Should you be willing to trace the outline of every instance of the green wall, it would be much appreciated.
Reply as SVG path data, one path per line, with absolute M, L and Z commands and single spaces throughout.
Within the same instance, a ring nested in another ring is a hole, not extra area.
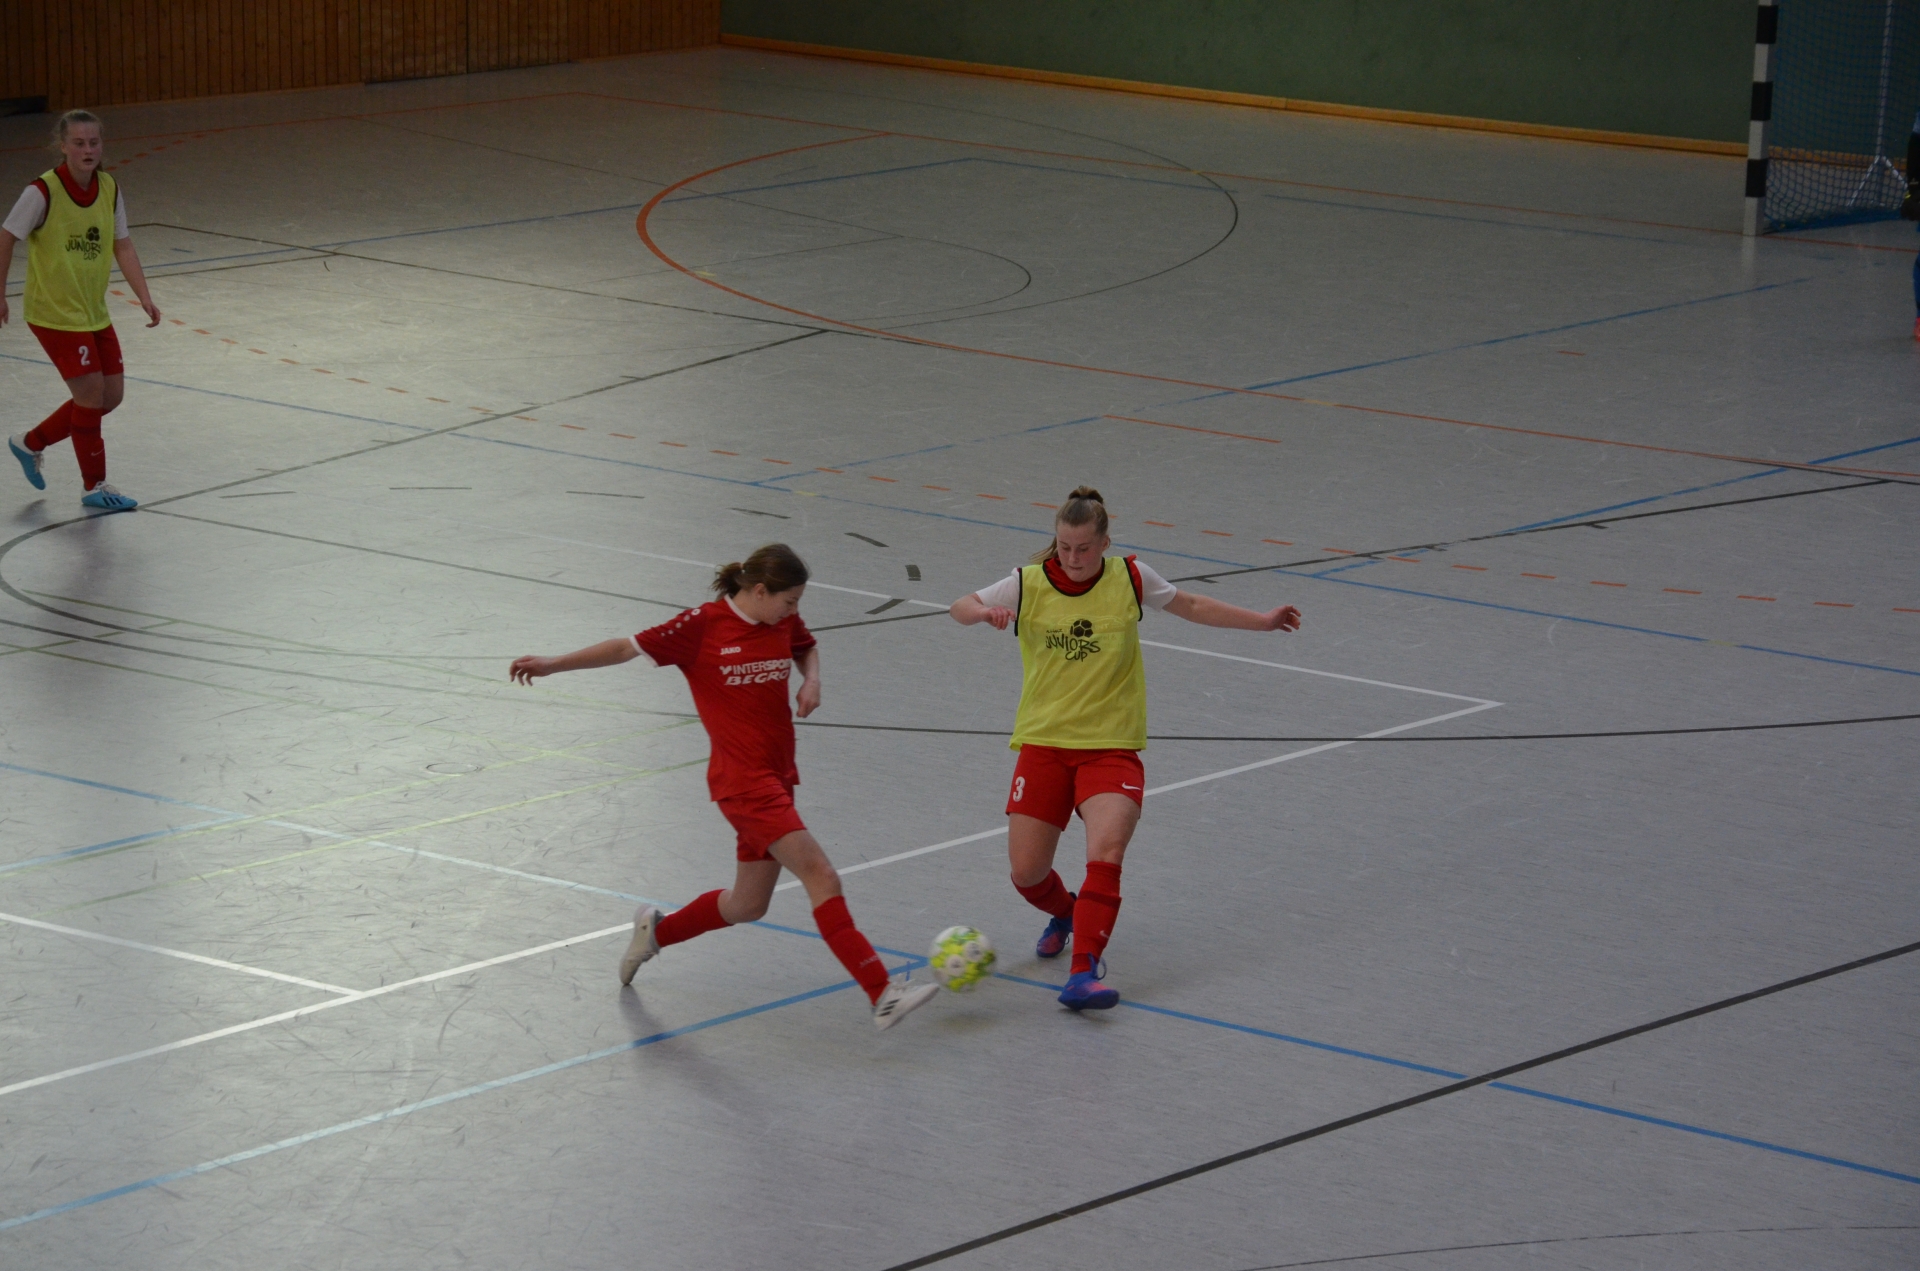
M 725 33 L 1345 104 L 1727 141 L 1745 141 L 1753 47 L 1754 0 L 722 0 Z

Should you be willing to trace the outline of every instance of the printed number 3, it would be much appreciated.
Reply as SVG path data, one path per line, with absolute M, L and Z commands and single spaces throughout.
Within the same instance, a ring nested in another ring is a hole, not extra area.
M 1014 777 L 1013 801 L 1018 802 L 1022 800 L 1024 793 L 1024 788 L 1026 779 L 1023 775 Z

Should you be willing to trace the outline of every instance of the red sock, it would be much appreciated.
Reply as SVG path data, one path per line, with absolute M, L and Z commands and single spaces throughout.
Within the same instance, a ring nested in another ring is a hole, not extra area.
M 70 400 L 64 403 L 33 429 L 26 434 L 24 440 L 29 449 L 42 452 L 47 446 L 66 439 L 71 433 L 71 414 L 74 405 Z
M 1051 870 L 1042 882 L 1029 887 L 1022 887 L 1015 881 L 1015 887 L 1019 894 L 1031 904 L 1054 917 L 1062 917 L 1074 911 L 1076 897 L 1068 891 L 1057 873 Z
M 816 923 L 829 948 L 866 992 L 871 1001 L 876 1001 L 889 982 L 889 976 L 881 960 L 869 942 L 854 925 L 843 897 L 834 897 L 813 910 Z
M 699 935 L 731 925 L 720 914 L 719 905 L 720 891 L 716 890 L 704 894 L 680 909 L 660 919 L 655 930 L 655 938 L 659 946 L 664 947 L 689 940 Z
M 96 408 L 88 408 L 70 404 L 71 437 L 85 488 L 91 489 L 105 479 L 106 465 L 101 423 L 104 412 Z
M 1086 878 L 1074 906 L 1074 950 L 1071 967 L 1073 973 L 1093 970 L 1109 940 L 1121 904 L 1120 887 L 1120 865 L 1097 861 L 1089 863 Z

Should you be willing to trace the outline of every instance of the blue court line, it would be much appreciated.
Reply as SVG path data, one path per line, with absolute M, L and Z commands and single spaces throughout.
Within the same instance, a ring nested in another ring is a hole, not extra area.
M 1536 338 L 1765 292 L 1811 281 L 1810 276 L 1710 296 L 1691 299 L 1525 332 L 1455 345 L 1432 350 L 1249 385 L 1245 391 L 1259 391 L 1464 351 L 1493 347 L 1511 342 Z M 1179 400 L 1176 404 L 1185 404 L 1234 395 L 1228 391 Z
M 97 844 L 74 848 L 0 865 L 0 874 L 107 851 L 118 848 L 245 819 L 244 814 L 235 813 L 229 816 L 157 830 Z
M 216 814 L 229 814 L 228 810 L 153 793 L 136 790 L 90 779 L 4 762 L 0 762 L 0 769 L 28 775 L 60 781 L 95 789 Z
M 1339 584 L 1520 614 L 1704 644 L 1722 643 L 1710 638 L 1516 606 L 1456 597 L 1381 584 L 1369 584 L 1362 581 L 1275 569 L 1279 575 L 1301 578 L 1316 578 Z M 1724 642 L 1737 649 L 1919 678 L 1920 671 L 1736 642 Z
M 1920 1177 L 1778 1144 L 1505 1082 L 1492 1082 L 1486 1087 L 1630 1120 L 1912 1184 L 1920 1185 Z M 1123 998 L 1120 1005 L 1136 1010 L 1367 1061 L 1457 1081 L 1468 1079 L 1469 1074 L 1265 1029 Z M 997 972 L 994 977 L 1057 993 L 1063 986 Z
M 3 1231 L 144 1190 L 161 1187 L 267 1155 L 541 1077 L 844 990 L 855 985 L 853 980 L 845 981 L 651 1035 L 336 1124 L 44 1208 L 0 1222 Z
M 1672 246 L 1693 250 L 1716 246 L 1709 242 L 1676 240 L 1617 232 L 1578 229 L 1568 226 L 1552 224 L 1538 224 L 1465 215 L 1372 205 L 1259 191 L 1260 197 L 1272 200 L 1404 216 L 1446 220 L 1506 228 L 1581 236 L 1597 237 Z

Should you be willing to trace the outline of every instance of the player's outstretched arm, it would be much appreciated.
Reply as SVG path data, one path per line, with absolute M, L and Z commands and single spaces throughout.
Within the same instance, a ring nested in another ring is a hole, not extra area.
M 1015 617 L 1013 610 L 1003 607 L 991 607 L 982 602 L 977 593 L 970 593 L 957 600 L 950 606 L 949 613 L 955 620 L 963 625 L 973 625 L 987 621 L 998 630 L 1005 630 Z
M 1193 594 L 1182 590 L 1165 607 L 1165 611 L 1195 623 L 1214 627 L 1266 631 L 1297 631 L 1301 625 L 1301 613 L 1295 606 L 1287 605 L 1262 613 L 1230 604 L 1213 597 Z
M 116 239 L 114 246 L 114 255 L 123 275 L 134 291 L 149 319 L 147 327 L 157 326 L 161 320 L 162 314 L 152 299 L 140 260 L 131 239 Z
M 510 667 L 510 679 L 522 684 L 530 684 L 533 679 L 559 672 L 619 665 L 639 655 L 631 639 L 615 638 L 569 653 L 552 657 L 525 655 L 515 660 Z

